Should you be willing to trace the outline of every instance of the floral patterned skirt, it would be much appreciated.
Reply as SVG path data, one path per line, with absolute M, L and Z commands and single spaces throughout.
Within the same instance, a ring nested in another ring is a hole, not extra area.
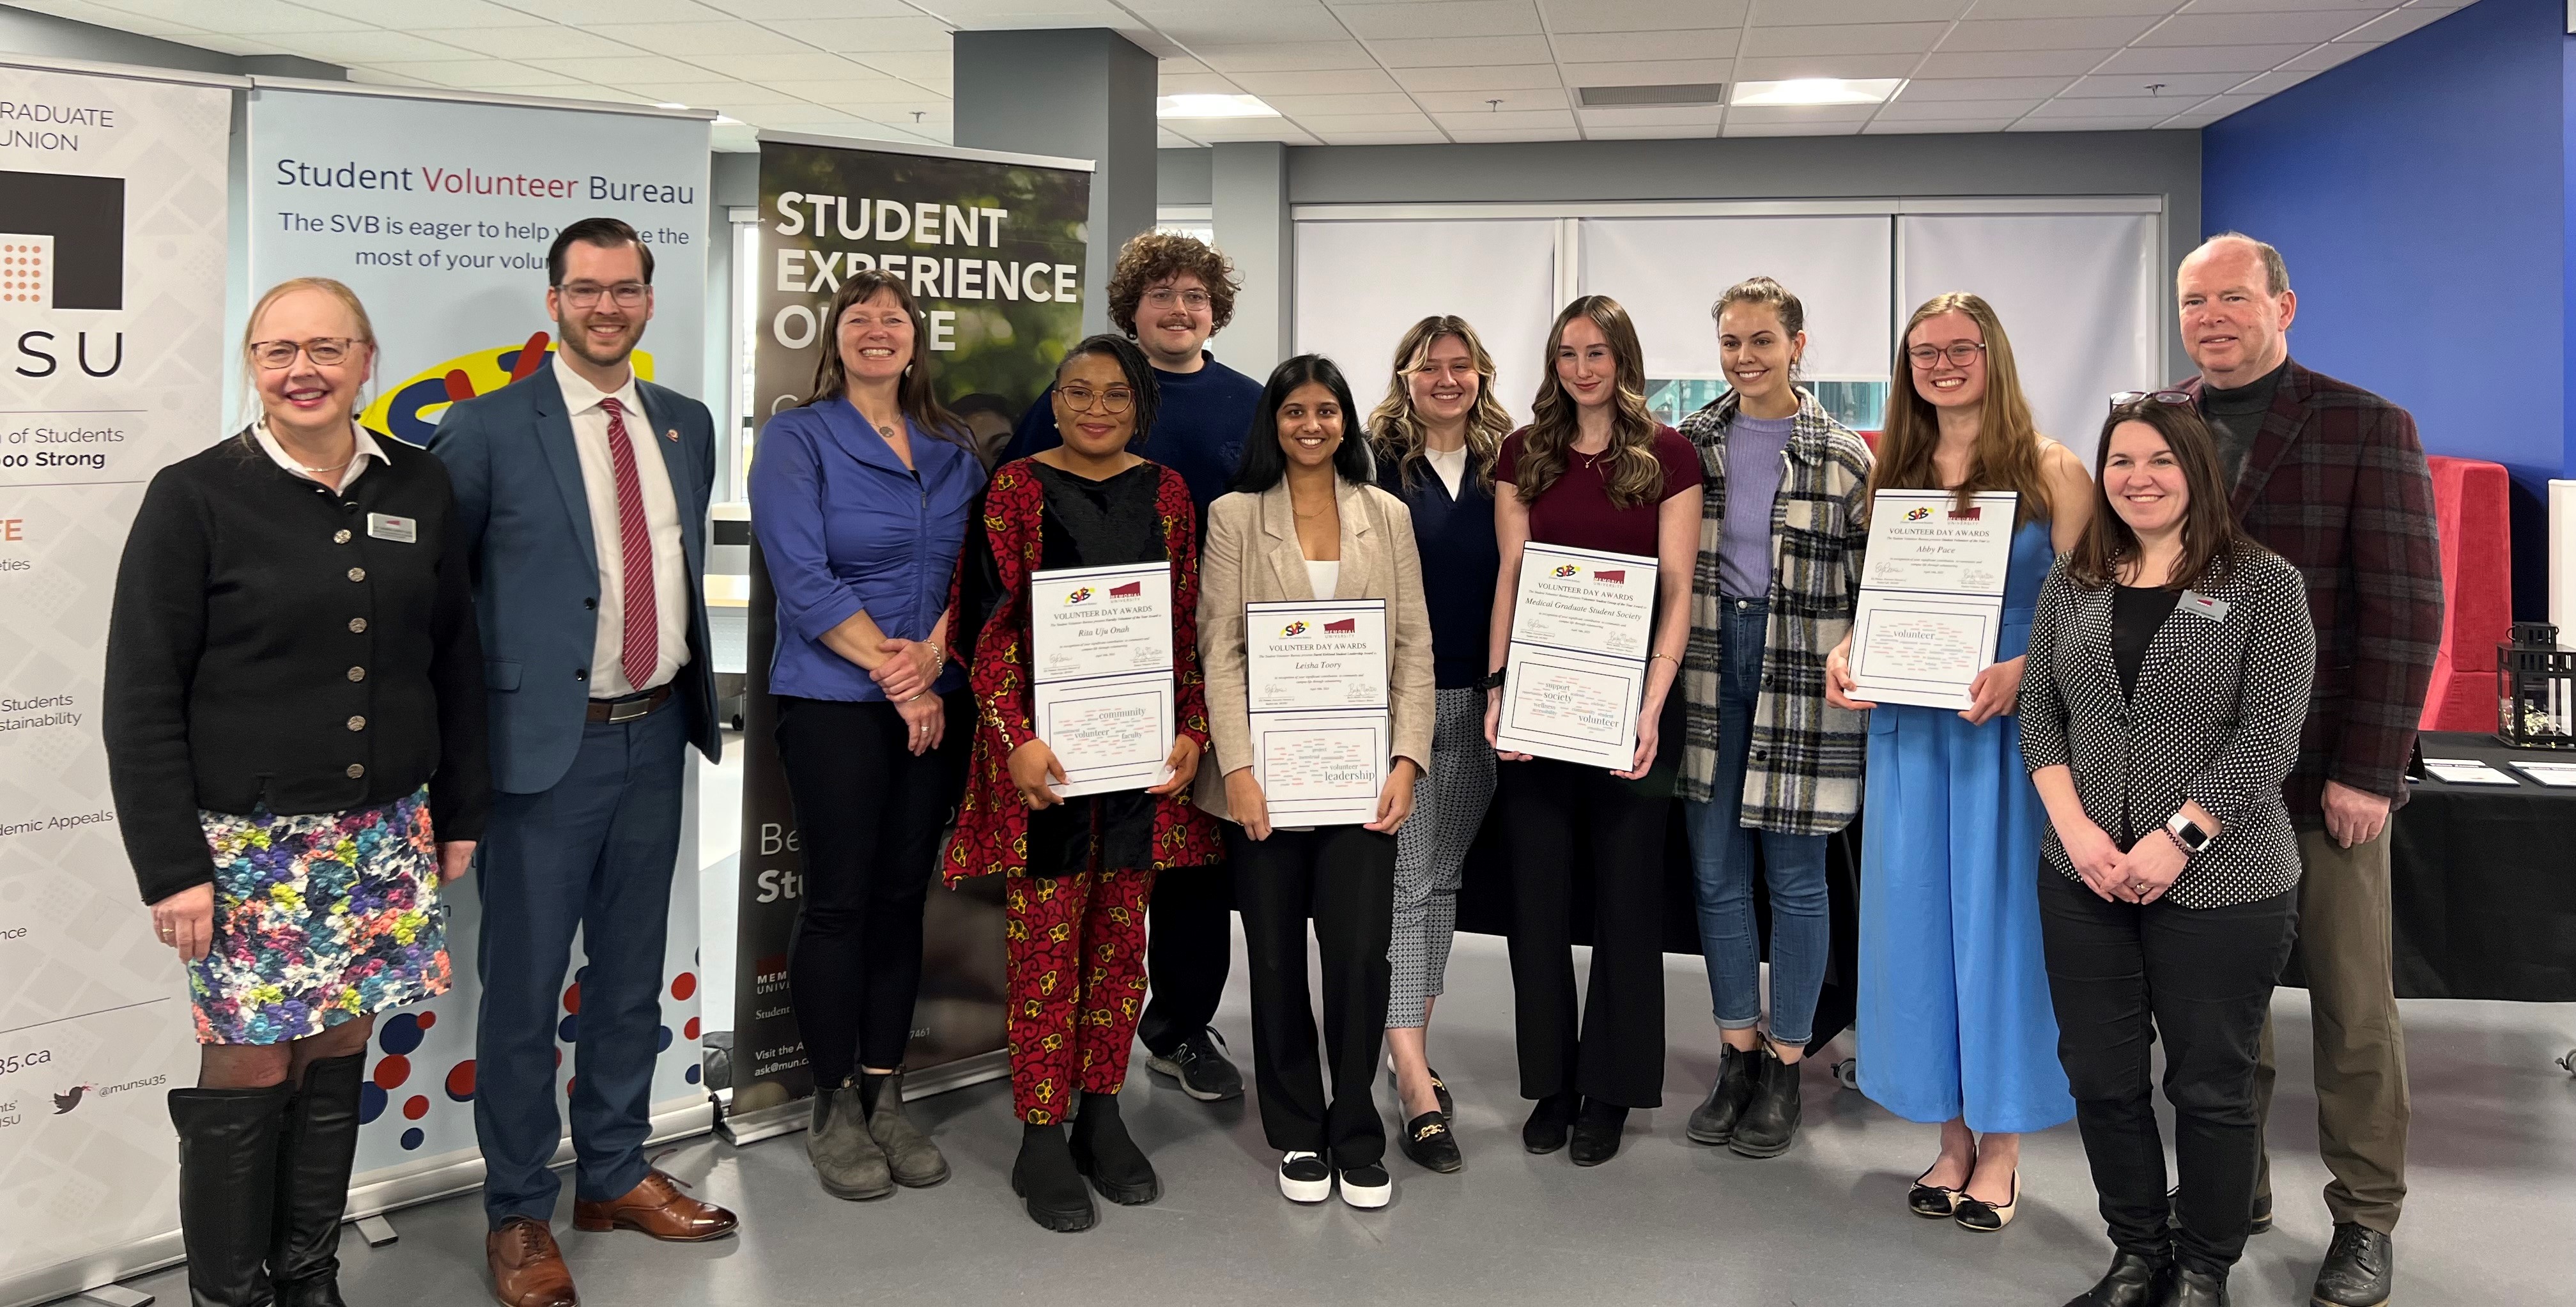
M 438 863 L 425 788 L 390 804 L 338 813 L 280 816 L 260 809 L 246 816 L 199 811 L 215 866 L 212 944 L 207 956 L 188 965 L 198 1041 L 210 1044 L 271 1045 L 320 1034 L 328 1027 L 447 991 L 451 977 L 445 939 L 446 910 L 438 895 Z

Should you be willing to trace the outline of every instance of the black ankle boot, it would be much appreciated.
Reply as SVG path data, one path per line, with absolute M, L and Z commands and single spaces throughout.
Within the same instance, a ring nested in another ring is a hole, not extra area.
M 1117 1095 L 1084 1093 L 1071 1129 L 1070 1150 L 1076 1170 L 1087 1177 L 1102 1196 L 1119 1205 L 1143 1205 L 1157 1200 L 1161 1192 L 1157 1174 L 1143 1151 L 1135 1144 L 1123 1123 Z
M 1771 1158 L 1788 1150 L 1794 1140 L 1802 1115 L 1800 1064 L 1785 1064 L 1768 1045 L 1761 1049 L 1754 1071 L 1755 1086 L 1752 1098 L 1738 1121 L 1727 1147 L 1739 1155 L 1755 1158 Z
M 359 1129 L 359 1103 L 364 1053 L 313 1061 L 287 1106 L 277 1148 L 277 1194 L 269 1267 L 278 1307 L 346 1307 L 336 1285 L 338 1246 Z
M 289 1087 L 280 1085 L 254 1089 L 187 1089 L 170 1091 L 167 1104 L 179 1137 L 180 1167 L 179 1205 L 193 1307 L 263 1307 L 273 1299 L 265 1263 L 272 1250 L 278 1174 L 278 1143 Z
M 1534 1106 L 1523 1127 L 1524 1150 L 1532 1154 L 1549 1154 L 1566 1147 L 1569 1131 L 1576 1113 L 1577 1096 L 1570 1092 L 1561 1092 L 1543 1097 Z
M 1757 1057 L 1756 1051 L 1722 1047 L 1720 1072 L 1703 1104 L 1692 1113 L 1686 1124 L 1686 1136 L 1693 1142 L 1714 1146 L 1728 1145 L 1751 1098 L 1755 1083 L 1751 1071 Z
M 2117 1253 L 2108 1271 L 2088 1292 L 2070 1300 L 2064 1307 L 2158 1307 L 2173 1277 L 2174 1267 L 2170 1257 L 2154 1258 L 2123 1250 Z
M 1593 1166 L 1609 1160 L 1619 1150 L 1622 1131 L 1630 1109 L 1587 1098 L 1581 1105 L 1572 1133 L 1571 1159 L 1577 1166 Z
M 1023 1142 L 1012 1172 L 1013 1192 L 1024 1197 L 1030 1218 L 1047 1229 L 1062 1232 L 1077 1232 L 1090 1229 L 1098 1217 L 1089 1192 L 1076 1165 L 1061 1126 L 1025 1124 Z
M 2157 1307 L 2228 1307 L 2227 1278 L 2225 1274 L 2210 1275 L 2177 1266 L 2163 1297 L 2157 1300 Z

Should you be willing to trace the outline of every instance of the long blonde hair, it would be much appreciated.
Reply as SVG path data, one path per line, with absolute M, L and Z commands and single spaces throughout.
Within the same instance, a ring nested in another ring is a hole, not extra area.
M 1955 311 L 1974 321 L 1983 336 L 1986 385 L 1980 413 L 1978 434 L 1966 477 L 1956 487 L 1959 508 L 1965 509 L 1978 492 L 2011 491 L 2018 496 L 2017 523 L 2052 521 L 2050 489 L 2040 463 L 2040 433 L 2021 385 L 2009 338 L 1990 304 L 1974 293 L 1952 292 L 1932 297 L 1914 311 L 1897 337 L 1887 421 L 1879 442 L 1869 487 L 1873 495 L 1881 489 L 1942 489 L 1934 457 L 1940 441 L 1937 409 L 1916 388 L 1908 348 L 1912 331 L 1926 320 Z
M 1663 468 L 1651 449 L 1659 425 L 1646 405 L 1642 348 L 1629 315 L 1618 302 L 1604 295 L 1586 295 L 1569 303 L 1552 325 L 1544 355 L 1545 372 L 1533 402 L 1533 419 L 1525 431 L 1515 471 L 1517 495 L 1523 504 L 1534 503 L 1566 469 L 1569 451 L 1580 435 L 1576 406 L 1559 380 L 1554 366 L 1565 330 L 1577 318 L 1589 319 L 1601 332 L 1616 362 L 1611 434 L 1603 483 L 1612 506 L 1623 509 L 1654 501 L 1664 481 Z
M 352 315 L 358 332 L 356 339 L 366 343 L 370 370 L 374 366 L 377 341 L 369 314 L 358 295 L 344 283 L 330 277 L 310 276 L 287 279 L 271 287 L 256 301 L 245 322 L 240 345 L 245 425 L 256 425 L 264 416 L 258 389 L 258 370 L 250 352 L 262 316 L 273 303 L 287 295 L 307 290 L 318 291 L 338 301 Z M 352 420 L 369 405 L 364 380 L 353 403 Z
M 1495 396 L 1496 364 L 1469 323 L 1453 314 L 1424 317 L 1405 332 L 1394 353 L 1394 370 L 1386 397 L 1370 414 L 1365 427 L 1379 457 L 1397 469 L 1400 484 L 1409 491 L 1428 442 L 1424 427 L 1413 406 L 1409 377 L 1420 367 L 1430 348 L 1443 337 L 1455 337 L 1468 353 L 1479 380 L 1477 399 L 1466 420 L 1466 447 L 1479 484 L 1489 488 L 1501 438 L 1513 428 L 1510 416 Z

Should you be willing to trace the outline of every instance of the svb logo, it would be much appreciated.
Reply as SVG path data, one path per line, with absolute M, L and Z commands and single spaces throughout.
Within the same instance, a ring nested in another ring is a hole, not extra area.
M 1068 605 L 1080 604 L 1088 602 L 1094 597 L 1094 591 L 1089 587 L 1080 587 L 1068 593 L 1064 601 Z
M 1929 517 L 1932 511 L 1928 506 L 1919 506 L 1908 511 L 1904 516 L 1904 521 L 1909 522 L 1921 521 Z

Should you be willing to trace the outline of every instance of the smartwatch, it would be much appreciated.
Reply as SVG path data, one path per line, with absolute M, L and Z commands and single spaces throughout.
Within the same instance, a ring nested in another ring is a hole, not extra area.
M 2167 821 L 2164 828 L 2187 854 L 2196 854 L 2206 849 L 2214 837 L 2180 811 L 2176 811 Z

